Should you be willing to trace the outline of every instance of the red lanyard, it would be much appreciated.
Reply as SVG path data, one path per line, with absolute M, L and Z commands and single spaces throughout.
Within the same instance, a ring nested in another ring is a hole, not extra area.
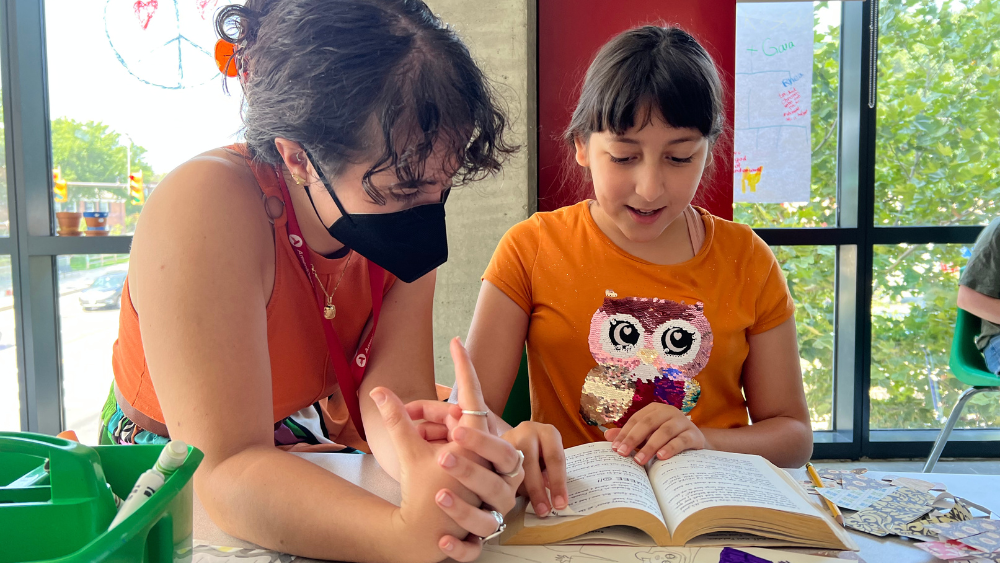
M 341 343 L 331 321 L 323 318 L 322 312 L 326 302 L 310 273 L 312 264 L 308 251 L 304 248 L 304 240 L 294 213 L 289 192 L 280 169 L 275 166 L 275 172 L 281 189 L 287 215 L 287 228 L 289 235 L 289 240 L 314 291 L 331 359 L 339 385 L 350 415 L 361 438 L 366 441 L 359 404 L 358 389 L 363 379 L 383 300 L 384 270 L 372 262 L 367 260 L 372 304 L 372 328 L 354 356 L 351 363 L 345 355 Z

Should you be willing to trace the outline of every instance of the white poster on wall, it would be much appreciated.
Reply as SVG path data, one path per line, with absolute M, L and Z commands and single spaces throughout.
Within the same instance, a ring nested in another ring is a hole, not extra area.
M 737 3 L 737 42 L 735 86 L 734 152 L 733 201 L 767 203 L 805 202 L 809 200 L 811 176 L 811 98 L 813 55 L 813 2 Z

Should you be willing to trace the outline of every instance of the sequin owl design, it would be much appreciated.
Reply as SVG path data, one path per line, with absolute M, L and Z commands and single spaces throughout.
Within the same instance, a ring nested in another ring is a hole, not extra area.
M 622 426 L 636 412 L 650 403 L 659 402 L 672 405 L 687 413 L 695 406 L 700 394 L 700 386 L 694 379 L 707 363 L 712 349 L 713 334 L 701 302 L 691 305 L 655 298 L 618 298 L 610 290 L 602 305 L 592 317 L 589 336 L 590 351 L 598 364 L 586 376 L 581 395 L 581 415 L 588 424 L 600 426 Z

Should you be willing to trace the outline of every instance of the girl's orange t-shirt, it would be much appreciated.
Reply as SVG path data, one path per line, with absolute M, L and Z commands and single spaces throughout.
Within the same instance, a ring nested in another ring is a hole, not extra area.
M 780 268 L 771 250 L 748 226 L 726 221 L 697 208 L 705 229 L 705 239 L 693 259 L 674 265 L 657 265 L 636 257 L 619 248 L 596 226 L 589 209 L 590 202 L 586 201 L 551 212 L 538 213 L 511 228 L 500 242 L 483 277 L 506 294 L 530 316 L 527 343 L 532 420 L 553 425 L 561 432 L 565 448 L 604 439 L 600 426 L 610 427 L 657 398 L 684 410 L 699 427 L 731 428 L 750 424 L 741 385 L 742 367 L 749 350 L 747 335 L 762 333 L 779 325 L 794 314 L 794 306 Z

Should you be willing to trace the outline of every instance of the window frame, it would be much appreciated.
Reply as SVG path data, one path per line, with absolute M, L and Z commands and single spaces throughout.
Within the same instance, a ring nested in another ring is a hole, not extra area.
M 822 228 L 755 228 L 755 232 L 769 245 L 793 246 L 806 245 L 833 245 L 837 247 L 833 403 L 832 430 L 814 432 L 814 459 L 927 457 L 939 431 L 922 429 L 874 430 L 870 428 L 870 404 L 872 322 L 871 309 L 875 281 L 873 267 L 874 249 L 877 245 L 974 243 L 984 226 L 939 226 L 881 227 L 874 224 L 876 197 L 875 183 L 877 104 L 868 102 L 872 42 L 878 37 L 867 32 L 878 8 L 878 1 L 866 0 L 862 2 L 842 1 L 838 150 L 837 226 Z M 944 452 L 945 457 L 1000 457 L 1000 431 L 982 429 L 954 430 Z
M 0 240 L 0 253 L 11 257 L 21 431 L 55 434 L 64 429 L 58 283 L 56 256 L 78 254 L 128 254 L 132 236 L 102 237 L 59 237 L 54 234 L 54 211 L 52 194 L 50 125 L 48 107 L 44 9 L 43 0 L 3 0 L 0 4 L 0 28 L 4 33 L 0 75 L 2 79 L 8 184 L 7 198 L 10 221 L 10 238 Z

